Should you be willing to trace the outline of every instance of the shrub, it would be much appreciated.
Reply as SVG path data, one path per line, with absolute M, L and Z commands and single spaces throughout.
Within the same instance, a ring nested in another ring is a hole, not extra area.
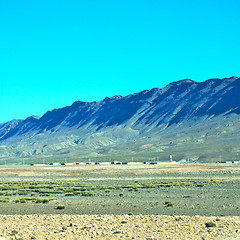
M 174 206 L 172 202 L 168 201 L 165 202 L 166 207 L 173 207 Z
M 22 198 L 18 198 L 20 199 L 17 199 L 16 198 L 15 203 L 26 203 L 27 202 L 26 199 Z
M 4 194 L 4 196 L 12 196 L 13 194 L 13 192 L 6 191 Z
M 9 198 L 0 198 L 0 202 L 9 202 Z
M 126 224 L 128 222 L 126 221 L 121 221 L 122 224 Z
M 204 226 L 209 227 L 216 227 L 216 224 L 212 222 L 208 222 L 204 224 L 206 225 Z
M 83 197 L 84 196 L 93 196 L 96 194 L 94 192 L 90 190 L 91 191 L 84 191 L 81 193 Z
M 120 197 L 123 197 L 124 195 L 121 191 L 119 194 Z
M 18 195 L 27 195 L 31 192 L 30 191 L 20 190 L 16 192 Z
M 60 210 L 65 209 L 65 206 L 63 205 L 59 205 L 55 208 Z
M 50 194 L 46 193 L 42 193 L 44 194 L 40 194 L 40 196 L 50 196 Z
M 2 191 L 1 193 L 0 191 L 0 195 L 3 196 L 3 195 L 6 196 L 12 196 L 14 194 L 12 192 L 6 191 Z
M 65 196 L 74 196 L 76 194 L 74 193 L 65 193 Z
M 12 236 L 16 235 L 17 233 L 18 235 L 18 231 L 16 230 L 12 230 L 10 234 Z
M 38 203 L 43 203 L 44 204 L 49 203 L 50 200 L 46 198 L 37 198 L 35 202 Z

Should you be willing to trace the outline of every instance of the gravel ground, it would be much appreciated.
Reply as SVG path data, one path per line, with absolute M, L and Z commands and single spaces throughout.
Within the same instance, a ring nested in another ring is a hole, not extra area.
M 202 181 L 217 181 L 202 187 L 174 187 L 158 189 L 141 189 L 137 192 L 131 192 L 123 189 L 124 197 L 119 197 L 119 192 L 112 191 L 108 193 L 97 192 L 96 196 L 77 198 L 73 197 L 59 198 L 46 204 L 37 204 L 29 202 L 23 204 L 12 201 L 18 196 L 10 196 L 11 200 L 9 203 L 0 203 L 0 240 L 35 239 L 41 240 L 62 239 L 70 240 L 87 239 L 155 239 L 186 240 L 191 239 L 198 240 L 240 240 L 240 202 L 239 198 L 240 174 L 240 165 L 200 164 L 170 166 L 153 165 L 145 166 L 87 166 L 33 167 L 0 167 L 0 182 L 7 182 L 55 181 L 88 182 L 102 184 L 122 184 L 143 181 L 179 180 L 184 179 Z M 167 201 L 171 201 L 175 205 L 168 208 L 163 204 Z M 66 208 L 62 210 L 56 210 L 56 205 L 63 204 Z M 212 227 L 206 226 L 206 222 L 212 222 L 216 225 Z M 123 215 L 130 213 L 134 215 Z
M 17 239 L 47 239 L 45 240 L 54 239 L 136 239 L 167 239 L 186 240 L 190 239 L 199 240 L 204 240 L 212 239 L 221 240 L 225 239 L 232 240 L 240 239 L 240 217 L 217 217 L 189 216 L 148 215 L 0 215 L 0 240 Z M 206 222 L 211 222 L 216 225 L 212 227 L 206 227 Z

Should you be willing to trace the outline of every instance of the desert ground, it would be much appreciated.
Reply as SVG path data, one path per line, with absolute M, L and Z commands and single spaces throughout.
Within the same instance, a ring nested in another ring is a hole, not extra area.
M 1 166 L 0 171 L 0 239 L 119 239 L 240 239 L 240 164 L 180 164 L 160 165 L 108 165 L 44 166 L 40 167 L 30 166 Z M 211 222 L 210 226 L 205 224 Z

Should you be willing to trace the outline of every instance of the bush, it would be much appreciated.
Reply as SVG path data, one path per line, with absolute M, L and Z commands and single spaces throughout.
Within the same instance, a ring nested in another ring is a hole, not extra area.
M 30 191 L 20 190 L 16 192 L 16 194 L 21 195 L 27 195 L 31 192 Z
M 65 196 L 74 196 L 76 194 L 74 193 L 65 193 Z
M 39 195 L 43 197 L 46 196 L 50 196 L 50 194 L 46 193 L 42 194 Z
M 26 199 L 22 198 L 18 198 L 20 199 L 17 199 L 16 198 L 15 203 L 26 203 L 27 202 Z
M 34 198 L 18 198 L 20 199 L 16 199 L 15 202 L 16 203 L 26 203 L 28 201 L 32 201 L 36 199 Z
M 81 193 L 83 197 L 84 196 L 93 196 L 96 194 L 94 192 L 90 190 L 91 191 L 84 191 Z
M 173 207 L 174 205 L 172 202 L 168 201 L 165 202 L 166 207 Z
M 3 195 L 6 196 L 12 196 L 14 194 L 12 192 L 6 191 L 2 191 L 1 193 L 0 191 L 0 195 L 3 196 Z
M 43 203 L 44 204 L 49 203 L 50 200 L 46 198 L 37 198 L 35 202 L 38 203 Z
M 9 202 L 9 198 L 0 198 L 0 202 Z
M 17 233 L 18 235 L 18 231 L 16 230 L 12 230 L 10 234 L 12 236 L 16 235 Z
M 63 205 L 59 205 L 55 208 L 60 210 L 65 209 L 65 206 Z
M 206 225 L 204 226 L 209 227 L 216 227 L 216 224 L 212 222 L 208 222 L 204 224 Z

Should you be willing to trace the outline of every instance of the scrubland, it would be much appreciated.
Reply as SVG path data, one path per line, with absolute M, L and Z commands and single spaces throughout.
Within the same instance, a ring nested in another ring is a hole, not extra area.
M 234 164 L 182 164 L 178 165 L 142 165 L 132 166 L 128 165 L 92 166 L 54 166 L 32 167 L 28 166 L 14 167 L 0 167 L 0 217 L 1 221 L 0 232 L 3 239 L 66 239 L 87 239 L 92 237 L 98 239 L 202 239 L 233 239 L 239 237 L 240 231 L 239 219 L 240 211 L 240 165 Z M 206 222 L 211 222 L 216 225 L 207 227 Z M 28 227 L 24 227 L 28 221 Z M 15 230 L 16 234 L 11 233 Z

